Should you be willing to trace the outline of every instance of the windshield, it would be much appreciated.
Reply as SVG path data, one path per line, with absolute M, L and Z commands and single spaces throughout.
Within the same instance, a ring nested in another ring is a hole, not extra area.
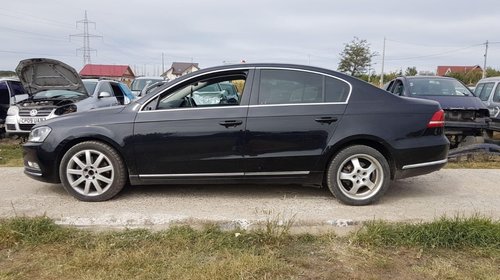
M 134 91 L 139 91 L 143 89 L 145 87 L 153 84 L 160 81 L 163 81 L 163 79 L 137 79 L 133 81 L 131 85 L 131 90 Z
M 83 81 L 83 83 L 85 87 L 85 88 L 89 95 L 93 95 L 96 87 L 97 86 L 97 82 L 95 81 Z
M 411 96 L 418 95 L 446 96 L 469 96 L 473 93 L 466 87 L 458 81 L 453 79 L 446 79 L 434 78 L 424 79 L 421 78 L 417 79 L 413 79 L 409 80 L 409 87 Z
M 46 90 L 48 91 L 44 91 L 36 93 L 33 97 L 33 99 L 62 99 L 81 98 L 88 97 L 87 95 L 79 92 L 64 90 Z

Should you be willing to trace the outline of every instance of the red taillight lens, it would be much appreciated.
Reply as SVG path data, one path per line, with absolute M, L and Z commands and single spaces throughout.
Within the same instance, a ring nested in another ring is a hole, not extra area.
M 445 120 L 444 116 L 444 112 L 442 109 L 436 112 L 435 112 L 428 124 L 427 127 L 430 128 L 444 127 Z

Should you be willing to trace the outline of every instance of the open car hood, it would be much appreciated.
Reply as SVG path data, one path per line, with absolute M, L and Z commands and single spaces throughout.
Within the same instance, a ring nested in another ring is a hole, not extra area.
M 33 95 L 39 92 L 47 90 L 67 90 L 88 94 L 78 73 L 70 66 L 57 60 L 44 58 L 33 58 L 20 61 L 20 62 L 16 68 L 16 72 L 21 82 L 29 95 Z

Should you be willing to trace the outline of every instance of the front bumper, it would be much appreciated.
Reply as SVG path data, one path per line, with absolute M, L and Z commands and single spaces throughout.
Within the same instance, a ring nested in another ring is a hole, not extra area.
M 28 176 L 36 180 L 49 183 L 60 183 L 57 161 L 57 159 L 54 152 L 48 151 L 48 150 L 44 143 L 36 143 L 28 142 L 23 145 L 23 151 L 24 173 Z
M 28 136 L 31 130 L 31 128 L 35 125 L 20 125 L 18 121 L 18 116 L 7 116 L 5 122 L 5 129 L 7 134 L 10 135 L 24 136 Z

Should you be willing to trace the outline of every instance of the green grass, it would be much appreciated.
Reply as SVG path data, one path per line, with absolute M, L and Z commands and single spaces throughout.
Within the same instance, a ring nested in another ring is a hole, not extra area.
M 346 237 L 337 237 L 333 234 L 316 235 L 291 235 L 288 231 L 289 225 L 279 226 L 271 221 L 263 230 L 251 231 L 223 231 L 215 226 L 207 225 L 202 231 L 186 227 L 175 227 L 162 231 L 135 230 L 105 231 L 97 232 L 59 226 L 46 217 L 30 218 L 19 217 L 0 220 L 0 279 L 228 279 L 383 279 L 387 278 L 414 279 L 450 278 L 455 279 L 495 279 L 500 273 L 499 222 L 480 217 L 447 219 L 443 218 L 432 223 L 411 224 L 394 224 L 379 222 L 368 223 L 358 232 Z
M 429 248 L 446 248 L 450 249 L 473 248 L 488 248 L 500 250 L 500 222 L 484 217 L 479 216 L 467 217 L 458 217 L 452 218 L 443 217 L 432 222 L 412 224 L 404 223 L 390 223 L 382 221 L 375 221 L 367 223 L 352 239 L 361 244 L 367 244 L 377 246 L 419 246 Z
M 18 143 L 17 143 L 10 141 L 4 141 L 0 142 L 0 166 L 21 166 L 23 165 L 22 158 L 22 146 Z

